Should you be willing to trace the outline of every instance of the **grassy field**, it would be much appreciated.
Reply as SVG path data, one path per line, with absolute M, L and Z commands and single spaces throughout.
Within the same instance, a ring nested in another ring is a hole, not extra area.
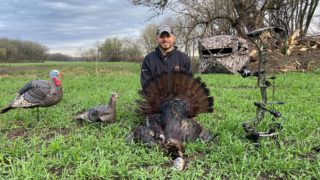
M 213 142 L 206 144 L 200 141 L 186 144 L 186 153 L 188 162 L 186 170 L 181 172 L 171 169 L 169 159 L 158 148 L 148 149 L 142 145 L 131 142 L 127 143 L 125 139 L 128 133 L 139 124 L 143 123 L 143 118 L 135 114 L 137 94 L 139 87 L 139 73 L 140 63 L 99 63 L 97 67 L 95 63 L 59 63 L 51 62 L 40 64 L 6 64 L 0 65 L 0 107 L 4 106 L 14 98 L 16 92 L 28 81 L 32 79 L 48 79 L 47 74 L 50 69 L 59 69 L 63 75 L 64 96 L 62 101 L 54 107 L 40 109 L 41 120 L 37 121 L 36 109 L 17 109 L 0 116 L 0 179 L 145 179 L 149 178 L 154 179 L 253 179 L 320 179 L 320 153 L 313 151 L 312 147 L 319 146 L 320 132 L 320 73 L 290 73 L 278 75 L 276 91 L 276 100 L 284 100 L 287 104 L 276 107 L 284 116 L 280 121 L 284 127 L 278 139 L 262 139 L 258 150 L 252 143 L 245 139 L 241 124 L 252 119 L 255 115 L 255 109 L 252 103 L 260 99 L 259 91 L 256 87 L 256 78 L 243 78 L 239 75 L 222 75 L 218 74 L 200 75 L 210 89 L 215 99 L 215 112 L 211 114 L 203 114 L 198 117 L 199 122 L 210 131 L 217 135 Z M 91 124 L 78 124 L 72 121 L 71 116 L 79 110 L 107 102 L 112 91 L 118 92 L 119 96 L 117 104 L 117 121 L 111 125 Z M 261 131 L 271 122 L 271 118 L 268 114 L 261 127 Z

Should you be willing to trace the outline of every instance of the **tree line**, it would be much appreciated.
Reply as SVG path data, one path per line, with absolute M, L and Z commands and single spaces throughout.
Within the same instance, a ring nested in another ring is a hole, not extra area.
M 316 27 L 320 28 L 320 18 L 319 14 L 315 14 L 320 0 L 284 0 L 280 1 L 276 0 L 227 0 L 223 1 L 219 0 L 129 0 L 133 5 L 149 7 L 152 13 L 150 19 L 157 16 L 162 16 L 161 24 L 166 23 L 172 27 L 177 38 L 176 45 L 193 59 L 198 50 L 197 45 L 199 38 L 209 37 L 217 35 L 235 35 L 241 37 L 246 38 L 245 34 L 256 29 L 268 26 L 274 26 L 283 27 L 290 35 L 299 29 L 300 37 L 306 36 L 313 19 Z M 135 39 L 131 38 L 108 38 L 101 45 L 82 51 L 81 56 L 88 60 L 117 61 L 137 61 L 142 60 L 144 54 L 150 52 L 157 46 L 156 41 L 156 33 L 157 24 L 148 24 L 142 30 L 140 36 Z M 171 13 L 163 13 L 168 11 Z
M 78 53 L 80 56 L 81 60 L 92 61 L 128 61 L 126 62 L 135 61 L 140 61 L 143 57 L 143 47 L 140 42 L 139 38 L 132 38 L 128 37 L 124 38 L 113 37 L 109 38 L 108 38 L 101 43 L 96 43 L 95 47 L 87 48 L 80 48 L 78 49 Z
M 13 40 L 6 38 L 0 38 L 0 62 L 43 62 L 47 57 L 48 52 L 48 48 L 45 46 L 35 42 L 30 41 L 18 40 Z
M 148 6 L 153 14 L 149 17 L 162 16 L 164 22 L 172 26 L 177 34 L 178 43 L 187 54 L 193 53 L 194 48 L 199 38 L 208 37 L 216 35 L 235 35 L 245 38 L 245 33 L 260 28 L 268 26 L 279 26 L 286 29 L 289 35 L 298 30 L 300 31 L 300 37 L 305 36 L 310 28 L 312 20 L 317 23 L 318 29 L 320 26 L 320 19 L 319 15 L 315 15 L 317 6 L 319 9 L 319 0 L 232 0 L 152 0 L 129 0 L 133 5 L 140 6 Z M 167 18 L 165 14 L 171 14 Z
M 70 56 L 60 53 L 48 53 L 49 49 L 45 46 L 41 44 L 35 42 L 23 40 L 16 40 L 5 38 L 0 38 L 0 62 L 5 63 L 30 62 L 58 61 L 124 61 L 141 61 L 143 57 L 144 51 L 140 41 L 138 38 L 124 38 L 112 37 L 107 39 L 101 44 L 97 43 L 96 47 L 84 48 L 78 48 L 78 56 L 74 57 Z
M 315 12 L 320 0 L 284 0 L 280 1 L 276 0 L 195 0 L 129 0 L 133 5 L 140 6 L 146 6 L 150 8 L 152 13 L 149 17 L 162 16 L 161 24 L 166 23 L 173 27 L 174 32 L 177 37 L 176 45 L 190 56 L 193 57 L 197 51 L 197 43 L 200 38 L 208 37 L 216 35 L 235 35 L 245 38 L 245 33 L 255 29 L 270 26 L 279 26 L 286 29 L 289 35 L 299 29 L 301 38 L 306 35 L 311 25 L 312 19 L 316 24 L 314 25 L 320 28 L 320 15 Z M 75 60 L 90 61 L 141 61 L 146 53 L 150 52 L 157 46 L 156 41 L 156 33 L 157 24 L 148 24 L 142 29 L 139 37 L 126 37 L 122 38 L 116 37 L 110 37 L 92 47 L 86 48 L 82 47 L 78 49 L 77 57 L 71 57 L 60 53 L 52 54 L 48 54 L 48 48 L 43 45 L 31 41 L 11 40 L 4 38 L 0 39 L 0 62 L 15 62 L 32 61 L 55 60 L 71 61 Z M 166 16 L 167 13 L 162 13 L 170 11 L 170 15 Z
M 129 0 L 135 5 L 141 5 L 150 7 L 153 12 L 153 16 L 161 15 L 164 10 L 170 11 L 176 15 L 175 19 L 186 21 L 182 24 L 176 23 L 177 27 L 189 29 L 191 31 L 196 31 L 198 36 L 210 36 L 220 34 L 236 34 L 240 36 L 244 35 L 246 31 L 251 31 L 255 29 L 267 26 L 281 26 L 288 30 L 289 33 L 293 33 L 296 29 L 300 29 L 300 35 L 306 35 L 311 23 L 312 18 L 314 17 L 315 11 L 319 4 L 319 0 L 284 0 L 280 1 L 276 0 L 226 0 L 224 1 L 218 0 L 139 0 Z

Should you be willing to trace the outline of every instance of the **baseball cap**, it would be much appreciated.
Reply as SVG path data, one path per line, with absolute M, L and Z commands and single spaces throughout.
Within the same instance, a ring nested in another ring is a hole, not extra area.
M 173 32 L 170 26 L 168 25 L 160 25 L 157 29 L 157 31 L 156 35 L 158 36 L 162 34 L 164 32 L 166 32 L 170 34 L 173 34 Z

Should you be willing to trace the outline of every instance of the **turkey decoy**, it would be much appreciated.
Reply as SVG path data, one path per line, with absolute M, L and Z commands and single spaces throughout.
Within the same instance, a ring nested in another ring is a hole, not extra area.
M 14 100 L 8 104 L 5 108 L 1 109 L 0 114 L 6 113 L 7 112 L 12 109 L 19 108 L 26 108 L 43 107 L 47 107 L 55 105 L 61 101 L 63 94 L 61 80 L 61 73 L 57 70 L 51 70 L 49 74 L 51 79 L 51 81 L 43 80 L 33 80 L 24 85 L 17 94 Z
M 116 119 L 116 105 L 117 95 L 116 93 L 112 93 L 108 104 L 106 105 L 102 105 L 94 107 L 86 111 L 76 114 L 73 119 L 76 120 L 84 120 L 90 122 L 96 122 L 111 123 L 115 121 Z
M 183 72 L 173 72 L 169 74 L 165 73 L 157 77 L 153 78 L 143 91 L 139 91 L 143 99 L 138 102 L 140 106 L 139 112 L 143 115 L 147 115 L 147 120 L 146 125 L 137 127 L 133 133 L 133 140 L 144 143 L 148 145 L 159 144 L 162 149 L 174 160 L 174 166 L 181 170 L 184 165 L 178 163 L 184 163 L 183 159 L 184 147 L 183 142 L 188 141 L 193 141 L 199 138 L 203 139 L 205 141 L 209 141 L 212 137 L 196 120 L 194 117 L 198 114 L 202 113 L 213 112 L 213 97 L 209 97 L 209 90 L 201 80 Z

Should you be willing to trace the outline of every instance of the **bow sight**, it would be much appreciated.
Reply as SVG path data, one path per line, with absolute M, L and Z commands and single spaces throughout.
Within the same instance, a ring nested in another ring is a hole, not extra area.
M 281 123 L 275 122 L 277 118 L 283 117 L 279 111 L 274 110 L 274 104 L 284 104 L 284 102 L 268 102 L 267 89 L 268 87 L 272 86 L 273 90 L 273 100 L 275 90 L 274 88 L 276 77 L 274 74 L 270 77 L 267 77 L 267 48 L 273 48 L 279 45 L 279 41 L 276 41 L 280 38 L 287 37 L 287 33 L 284 29 L 277 27 L 267 27 L 265 28 L 258 29 L 252 32 L 247 33 L 247 36 L 253 44 L 254 44 L 258 51 L 258 71 L 253 72 L 245 66 L 238 72 L 245 78 L 251 76 L 257 77 L 258 83 L 258 87 L 260 88 L 261 96 L 261 102 L 253 102 L 256 107 L 256 117 L 251 121 L 243 123 L 243 127 L 245 132 L 247 133 L 246 137 L 252 141 L 257 142 L 260 137 L 272 137 L 277 135 L 282 128 Z M 256 130 L 258 125 L 261 123 L 264 118 L 265 112 L 271 113 L 273 123 L 270 124 L 268 130 L 264 132 L 259 132 Z M 273 105 L 273 109 L 269 109 L 266 105 L 271 104 Z

